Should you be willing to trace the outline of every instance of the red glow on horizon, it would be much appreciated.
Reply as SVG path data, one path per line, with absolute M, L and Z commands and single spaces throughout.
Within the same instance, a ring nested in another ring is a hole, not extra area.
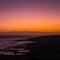
M 36 5 L 31 5 L 33 6 L 29 5 L 29 6 L 24 5 L 26 6 L 22 5 L 24 6 L 19 5 L 21 6 L 17 5 L 15 7 L 15 5 L 12 7 L 13 6 L 4 8 L 1 10 L 0 11 L 1 15 L 0 13 L 0 32 L 4 32 L 17 31 L 17 32 L 20 31 L 33 31 L 46 32 L 60 32 L 60 14 L 59 16 L 60 12 L 59 8 L 53 8 L 49 7 L 46 5 L 47 6 L 41 5 L 43 6 L 39 5 L 40 6 Z

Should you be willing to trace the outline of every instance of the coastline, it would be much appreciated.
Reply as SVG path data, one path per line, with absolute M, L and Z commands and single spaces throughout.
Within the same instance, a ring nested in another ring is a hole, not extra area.
M 29 60 L 34 59 L 38 59 L 45 60 L 46 58 L 46 60 L 50 59 L 51 60 L 56 59 L 54 60 L 60 59 L 60 35 L 49 35 L 45 36 L 42 36 L 31 38 L 25 40 L 28 41 L 26 40 L 31 41 L 35 41 L 35 43 L 26 45 L 27 47 L 28 48 L 24 47 L 27 49 L 30 49 L 32 51 L 27 53 L 28 54 L 22 55 L 0 55 L 0 59 L 3 59 L 1 60 L 5 59 L 9 59 L 14 60 L 12 59 L 18 60 L 16 59 L 20 60 L 19 59 L 25 60 L 24 59 L 26 60 L 29 59 L 27 60 L 31 59 Z M 19 46 L 15 46 L 19 48 L 21 47 Z M 16 41 L 17 41 L 17 40 L 16 39 Z M 19 43 L 19 40 L 18 41 Z M 24 57 L 24 58 L 23 59 L 23 57 Z

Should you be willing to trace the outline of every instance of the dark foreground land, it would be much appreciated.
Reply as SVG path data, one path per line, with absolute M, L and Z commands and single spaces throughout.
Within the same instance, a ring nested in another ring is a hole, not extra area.
M 33 60 L 31 59 L 38 60 L 60 60 L 60 35 L 50 35 L 46 36 L 42 36 L 28 39 L 27 40 L 31 41 L 35 41 L 35 43 L 33 44 L 28 44 L 27 48 L 25 49 L 30 49 L 32 51 L 30 52 L 25 55 L 18 55 L 20 56 L 16 55 L 15 56 L 13 55 L 14 56 L 10 55 L 9 56 L 7 55 L 0 55 L 0 60 Z M 19 40 L 18 39 L 18 41 L 19 41 Z

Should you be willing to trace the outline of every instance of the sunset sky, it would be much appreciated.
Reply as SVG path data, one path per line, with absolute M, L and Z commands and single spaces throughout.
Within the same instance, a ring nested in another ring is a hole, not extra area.
M 0 0 L 0 32 L 5 32 L 18 31 L 16 32 L 21 31 L 30 31 L 45 32 L 60 32 L 60 0 Z

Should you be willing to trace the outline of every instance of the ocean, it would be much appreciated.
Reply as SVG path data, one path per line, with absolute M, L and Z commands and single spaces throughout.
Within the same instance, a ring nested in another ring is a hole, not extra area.
M 34 43 L 31 41 L 27 41 L 29 40 L 25 41 L 26 39 L 34 37 L 35 36 L 29 35 L 0 35 L 0 53 L 1 55 L 20 55 L 30 52 L 28 49 L 24 49 L 26 48 L 22 46 L 27 46 L 29 44 Z M 14 48 L 17 46 L 18 47 L 19 45 L 19 48 Z M 14 51 L 17 51 L 17 53 L 15 54 Z M 21 47 L 21 48 L 20 49 L 20 47 Z
M 35 33 L 31 34 L 33 33 L 23 34 L 14 34 L 8 33 L 10 34 L 3 34 L 1 35 L 0 33 L 0 55 L 26 55 L 24 54 L 28 53 L 32 51 L 26 47 L 30 44 L 34 44 L 36 42 L 34 41 L 30 41 L 27 39 L 32 38 L 39 36 L 46 35 L 51 35 L 49 34 L 48 34 L 44 33 L 46 34 L 42 33 L 44 34 L 39 33 Z

